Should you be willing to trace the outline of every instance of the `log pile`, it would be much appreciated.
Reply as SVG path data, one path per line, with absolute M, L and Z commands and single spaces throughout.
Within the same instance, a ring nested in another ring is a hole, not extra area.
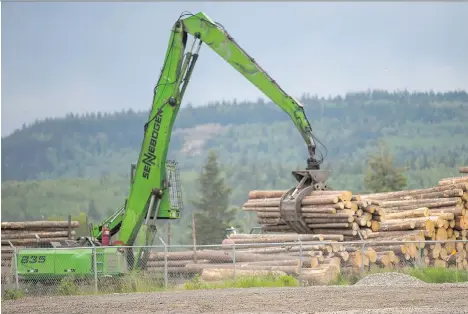
M 309 234 L 320 234 L 341 237 L 342 240 L 347 239 L 360 239 L 358 232 L 362 229 L 370 229 L 378 232 L 378 222 L 383 214 L 378 206 L 372 206 L 372 202 L 363 202 L 358 194 L 353 196 L 352 191 L 316 191 L 305 197 L 302 201 L 302 205 L 301 209 L 303 218 L 310 230 Z M 294 232 L 281 217 L 279 206 L 281 197 L 286 191 L 250 191 L 248 200 L 243 206 L 243 210 L 256 212 L 257 222 L 261 225 L 263 230 L 267 232 Z
M 468 243 L 425 243 L 425 240 L 467 240 L 468 224 L 468 176 L 457 177 L 441 179 L 437 185 L 430 188 L 381 193 L 354 195 L 348 191 L 313 192 L 302 201 L 302 214 L 310 229 L 310 234 L 316 236 L 324 236 L 326 241 L 359 241 L 361 237 L 370 243 L 364 253 L 356 246 L 348 245 L 343 250 L 349 254 L 347 261 L 342 258 L 339 250 L 326 253 L 310 252 L 319 263 L 323 260 L 328 263 L 334 258 L 339 258 L 341 267 L 370 266 L 374 264 L 386 267 L 394 267 L 417 262 L 432 266 L 455 266 L 461 269 L 468 269 Z M 244 205 L 244 210 L 256 212 L 258 222 L 266 232 L 293 232 L 280 217 L 279 205 L 280 197 L 286 191 L 250 191 L 248 200 Z M 232 241 L 237 244 L 258 243 L 270 240 L 259 237 L 246 239 L 233 238 Z M 402 245 L 388 244 L 383 241 L 419 241 Z M 263 252 L 271 252 L 288 249 L 276 247 L 267 248 L 263 246 Z M 464 166 L 459 172 L 466 171 Z M 355 231 L 359 230 L 360 236 Z
M 381 219 L 379 232 L 367 232 L 368 239 L 385 240 L 389 238 L 396 240 L 405 240 L 422 241 L 422 244 L 408 244 L 401 248 L 400 256 L 406 260 L 414 260 L 421 252 L 424 264 L 432 266 L 445 266 L 453 265 L 461 269 L 468 269 L 468 246 L 464 243 L 435 243 L 425 244 L 423 240 L 434 240 L 438 241 L 453 240 L 467 240 L 468 226 L 468 176 L 441 179 L 437 185 L 431 188 L 423 189 L 361 195 L 362 200 L 371 200 L 385 212 L 385 216 Z M 390 236 L 389 231 L 397 231 L 401 233 Z
M 274 257 L 276 261 L 283 261 L 281 265 L 291 265 L 293 261 L 286 262 L 289 256 L 300 260 L 302 255 L 302 269 L 312 269 L 329 268 L 333 265 L 339 266 L 341 270 L 357 270 L 363 267 L 401 268 L 417 264 L 442 267 L 452 266 L 461 269 L 468 269 L 468 243 L 425 243 L 425 232 L 421 230 L 407 230 L 405 231 L 388 231 L 378 239 L 367 240 L 364 247 L 359 243 L 345 243 L 334 240 L 328 240 L 318 243 L 308 240 L 307 235 L 289 234 L 280 235 L 276 234 L 261 235 L 245 234 L 235 234 L 223 241 L 223 248 L 228 252 L 235 243 L 236 254 L 245 253 L 256 254 L 255 259 L 258 265 L 263 265 L 264 269 L 272 262 L 268 257 Z M 413 243 L 389 243 L 390 241 L 418 241 Z M 296 243 L 291 243 L 291 239 L 296 235 Z M 295 274 L 292 270 L 289 274 Z
M 220 281 L 247 276 L 265 275 L 271 273 L 279 275 L 291 275 L 309 283 L 328 284 L 340 274 L 339 260 L 335 259 L 328 260 L 320 265 L 314 257 L 320 257 L 322 261 L 325 254 L 335 251 L 344 260 L 348 260 L 349 254 L 343 250 L 337 241 L 330 241 L 330 245 L 317 245 L 316 241 L 324 241 L 323 237 L 310 235 L 299 235 L 295 234 L 285 235 L 268 235 L 267 237 L 260 235 L 266 243 L 270 242 L 291 242 L 298 237 L 304 241 L 303 249 L 296 245 L 291 245 L 287 247 L 267 247 L 258 245 L 259 238 L 255 235 L 233 235 L 224 241 L 220 250 L 204 250 L 176 252 L 169 252 L 167 256 L 167 270 L 171 275 L 200 275 L 200 279 L 207 281 Z M 165 258 L 164 253 L 151 253 L 147 265 L 149 271 L 164 272 Z M 247 243 L 238 248 L 236 244 L 233 249 L 233 243 Z M 248 240 L 253 240 L 258 243 L 249 244 Z
M 75 238 L 76 233 L 75 229 L 79 227 L 79 221 L 26 221 L 22 222 L 1 222 L 1 242 L 2 246 L 9 246 L 9 241 L 15 246 L 23 246 L 38 245 L 52 241 L 71 239 Z
M 320 241 L 320 243 L 315 243 L 309 240 L 309 235 L 300 235 L 299 234 L 265 234 L 261 235 L 245 234 L 233 234 L 227 239 L 223 241 L 223 246 L 226 250 L 234 244 L 236 247 L 236 252 L 248 252 L 272 257 L 281 254 L 290 256 L 301 259 L 302 256 L 302 270 L 311 273 L 318 269 L 329 269 L 334 270 L 335 265 L 341 268 L 361 268 L 363 261 L 365 266 L 369 266 L 370 262 L 389 267 L 396 265 L 399 261 L 394 253 L 388 250 L 376 250 L 372 247 L 368 246 L 363 249 L 361 245 L 357 244 L 351 244 L 339 242 L 338 240 L 322 239 L 318 235 L 315 242 Z M 291 243 L 295 235 L 295 243 Z

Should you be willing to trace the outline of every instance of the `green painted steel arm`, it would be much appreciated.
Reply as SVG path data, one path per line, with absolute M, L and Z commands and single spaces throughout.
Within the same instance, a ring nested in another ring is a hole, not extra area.
M 308 169 L 318 169 L 319 161 L 315 159 L 315 148 L 316 148 L 311 126 L 306 116 L 305 112 L 301 103 L 293 97 L 289 95 L 260 67 L 258 63 L 242 49 L 221 25 L 215 22 L 202 12 L 182 20 L 184 30 L 188 33 L 194 36 L 199 35 L 201 41 L 205 43 L 267 96 L 277 105 L 290 116 L 306 143 L 309 152 Z
M 181 93 L 179 87 L 184 76 L 184 69 L 192 58 L 187 55 L 184 61 L 184 54 L 187 38 L 187 34 L 183 32 L 181 26 L 176 24 L 172 30 L 164 63 L 159 80 L 155 88 L 153 102 L 148 121 L 145 125 L 142 146 L 131 185 L 119 234 L 117 239 L 121 244 L 131 246 L 135 240 L 148 211 L 152 194 L 157 198 L 158 204 L 157 218 L 164 219 L 179 218 L 179 212 L 171 210 L 167 186 L 165 171 L 166 160 L 173 124 L 179 109 L 181 100 Z
M 110 230 L 110 232 L 111 236 L 112 236 L 119 231 L 121 226 L 122 220 L 124 213 L 125 208 L 124 206 L 120 207 L 117 211 L 107 218 L 100 224 L 96 226 L 93 226 L 92 233 L 92 237 L 100 241 L 102 237 L 102 228 L 107 224 Z
M 158 83 L 155 89 L 153 102 L 148 121 L 145 125 L 144 137 L 140 153 L 125 210 L 118 239 L 124 245 L 132 245 L 135 240 L 148 211 L 156 213 L 158 219 L 170 219 L 179 218 L 179 213 L 177 209 L 171 209 L 165 171 L 165 165 L 173 124 L 181 104 L 182 98 L 193 70 L 201 44 L 205 43 L 267 96 L 284 111 L 289 115 L 304 139 L 309 152 L 308 169 L 318 169 L 321 161 L 315 160 L 315 143 L 311 127 L 301 104 L 286 92 L 247 54 L 221 26 L 201 12 L 195 15 L 191 14 L 186 18 L 179 18 L 173 26 L 164 63 Z M 186 46 L 188 34 L 194 36 L 195 40 L 191 51 L 184 54 Z M 192 52 L 198 39 L 199 41 L 194 53 Z

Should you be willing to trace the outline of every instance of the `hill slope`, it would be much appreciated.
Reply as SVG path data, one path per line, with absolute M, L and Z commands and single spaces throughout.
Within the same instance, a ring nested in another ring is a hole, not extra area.
M 122 203 L 127 192 L 130 163 L 135 162 L 139 151 L 147 112 L 137 113 L 130 111 L 112 114 L 98 114 L 79 117 L 72 115 L 62 119 L 49 119 L 35 123 L 2 139 L 2 198 L 4 219 L 36 218 L 45 215 L 84 211 L 88 211 L 90 200 L 94 200 L 101 216 L 109 213 Z M 365 157 L 379 139 L 387 140 L 396 156 L 398 165 L 408 165 L 410 187 L 428 187 L 441 177 L 455 175 L 457 165 L 468 164 L 468 96 L 467 92 L 419 93 L 374 91 L 350 94 L 343 98 L 319 99 L 305 95 L 302 99 L 315 133 L 326 146 L 328 154 L 325 166 L 334 170 L 330 182 L 334 187 L 362 191 L 362 173 L 365 166 Z M 241 205 L 250 189 L 261 188 L 289 188 L 294 182 L 289 171 L 305 166 L 306 148 L 301 137 L 287 115 L 271 103 L 220 103 L 202 107 L 182 109 L 176 122 L 168 157 L 179 160 L 186 204 L 196 193 L 196 176 L 209 149 L 216 149 L 225 168 L 227 180 L 234 190 L 232 204 Z

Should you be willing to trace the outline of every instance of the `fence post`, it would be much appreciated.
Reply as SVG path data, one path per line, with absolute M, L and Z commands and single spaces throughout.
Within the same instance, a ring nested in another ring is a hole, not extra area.
M 13 248 L 13 259 L 14 265 L 15 277 L 15 281 L 16 289 L 19 290 L 18 266 L 17 257 L 17 250 L 15 246 L 13 245 L 11 241 L 8 241 L 9 245 Z
M 235 243 L 233 243 L 232 251 L 233 267 L 233 278 L 235 282 L 236 279 L 236 256 Z
M 164 244 L 165 255 L 164 256 L 164 279 L 165 289 L 169 288 L 168 287 L 168 248 L 166 244 Z
M 419 240 L 418 247 L 418 266 L 420 266 L 421 267 L 423 263 L 421 262 L 423 261 L 422 256 L 422 245 L 421 240 Z
M 166 290 L 168 287 L 168 247 L 167 245 L 161 237 L 159 237 L 160 241 L 163 243 L 164 247 L 164 284 Z
M 364 275 L 364 267 L 365 251 L 365 244 L 363 240 L 362 246 L 362 250 L 361 254 L 362 252 L 361 263 L 361 275 Z
M 93 256 L 94 280 L 94 286 L 95 294 L 99 293 L 98 292 L 98 282 L 97 259 L 97 253 L 96 248 L 93 243 Z
M 19 280 L 18 269 L 18 265 L 17 250 L 15 246 L 14 251 L 14 256 L 15 268 L 14 266 L 15 272 L 15 279 L 16 289 L 19 290 Z
M 300 255 L 299 272 L 299 278 L 303 277 L 302 276 L 303 259 L 303 250 L 302 241 L 298 238 L 299 243 Z

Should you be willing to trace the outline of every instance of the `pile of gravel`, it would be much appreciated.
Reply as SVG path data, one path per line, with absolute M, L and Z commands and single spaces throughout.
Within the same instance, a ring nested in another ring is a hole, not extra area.
M 369 275 L 359 281 L 354 285 L 359 286 L 399 286 L 403 285 L 407 286 L 418 285 L 425 285 L 426 283 L 414 277 L 405 274 L 394 272 L 385 272 L 383 273 L 378 273 Z

